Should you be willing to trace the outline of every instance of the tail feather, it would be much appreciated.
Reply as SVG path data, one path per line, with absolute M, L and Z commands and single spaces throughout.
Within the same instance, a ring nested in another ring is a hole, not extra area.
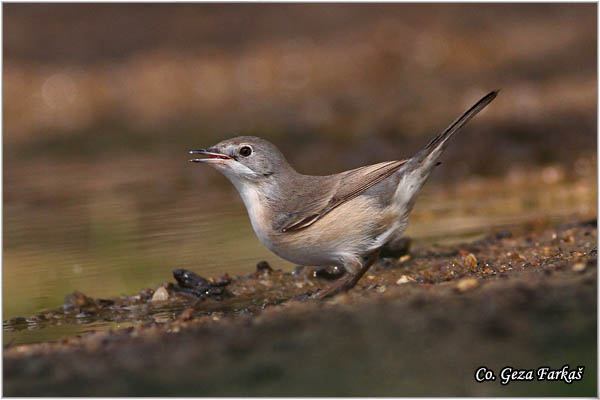
M 408 162 L 412 164 L 410 169 L 415 168 L 425 167 L 426 170 L 435 166 L 435 162 L 447 145 L 449 139 L 465 125 L 469 121 L 495 99 L 499 91 L 498 89 L 489 93 L 481 99 L 467 111 L 449 125 L 445 130 L 435 137 L 419 152 Z
M 399 171 L 401 179 L 396 192 L 395 197 L 400 204 L 406 205 L 405 211 L 407 215 L 411 210 L 417 195 L 433 168 L 438 164 L 437 160 L 445 148 L 450 138 L 472 118 L 488 105 L 497 95 L 500 90 L 495 90 L 486 95 L 473 106 L 451 124 L 442 132 L 434 138 L 420 151 L 405 163 Z

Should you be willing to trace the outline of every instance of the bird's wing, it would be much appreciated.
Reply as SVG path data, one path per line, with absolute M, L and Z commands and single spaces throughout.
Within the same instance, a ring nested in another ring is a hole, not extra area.
M 274 228 L 278 231 L 283 232 L 295 231 L 306 228 L 314 223 L 338 206 L 358 196 L 371 187 L 387 178 L 397 171 L 401 166 L 405 164 L 406 160 L 401 161 L 390 161 L 362 167 L 341 173 L 330 193 L 313 198 L 311 202 L 304 204 L 302 208 L 296 212 L 281 216 L 276 220 Z

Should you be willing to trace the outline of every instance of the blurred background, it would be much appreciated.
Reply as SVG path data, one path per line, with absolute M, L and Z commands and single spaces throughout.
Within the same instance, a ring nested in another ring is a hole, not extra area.
M 171 269 L 185 267 L 206 276 L 250 273 L 257 261 L 268 260 L 274 268 L 294 268 L 267 251 L 254 236 L 241 200 L 231 184 L 213 169 L 188 163 L 187 151 L 239 135 L 258 135 L 274 142 L 301 173 L 324 175 L 380 161 L 407 158 L 488 91 L 501 88 L 499 98 L 454 139 L 416 206 L 409 232 L 416 246 L 447 240 L 463 241 L 502 227 L 531 227 L 596 216 L 597 35 L 596 4 L 4 4 L 3 115 L 4 178 L 3 319 L 61 305 L 64 295 L 77 289 L 95 298 L 131 294 L 171 279 Z

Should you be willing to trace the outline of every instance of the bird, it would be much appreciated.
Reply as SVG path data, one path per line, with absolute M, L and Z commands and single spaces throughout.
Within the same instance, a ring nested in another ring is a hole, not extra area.
M 499 90 L 494 90 L 483 97 L 409 159 L 386 161 L 326 176 L 312 176 L 299 173 L 288 162 L 280 150 L 267 140 L 252 136 L 241 136 L 224 140 L 213 146 L 188 152 L 200 156 L 189 161 L 211 165 L 229 179 L 239 193 L 246 208 L 254 231 L 261 243 L 278 256 L 295 264 L 310 266 L 335 266 L 343 268 L 346 273 L 327 287 L 311 295 L 317 299 L 324 299 L 353 288 L 378 257 L 380 249 L 393 238 L 399 237 L 407 228 L 409 216 L 419 192 L 436 165 L 448 142 L 463 126 L 496 98 Z

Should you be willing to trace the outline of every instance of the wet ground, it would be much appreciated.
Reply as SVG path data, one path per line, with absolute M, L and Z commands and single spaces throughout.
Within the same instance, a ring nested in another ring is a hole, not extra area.
M 207 146 L 242 133 L 265 137 L 277 145 L 296 169 L 307 174 L 324 175 L 382 161 L 409 157 L 485 93 L 501 87 L 500 96 L 453 140 L 420 197 L 407 232 L 419 247 L 424 243 L 457 243 L 540 219 L 556 223 L 595 216 L 597 102 L 596 23 L 594 4 L 437 5 L 417 4 L 312 5 L 259 3 L 251 5 L 189 4 L 140 6 L 101 4 L 77 5 L 7 4 L 3 86 L 5 90 L 3 138 L 3 319 L 32 315 L 61 304 L 66 293 L 77 290 L 93 297 L 126 296 L 169 279 L 171 269 L 188 268 L 204 276 L 248 273 L 260 259 L 289 272 L 295 267 L 276 258 L 254 236 L 238 194 L 219 172 L 188 163 L 188 149 Z M 45 341 L 67 333 L 61 324 L 52 336 L 33 330 L 5 343 Z
M 280 272 L 261 263 L 253 274 L 200 281 L 198 293 L 182 293 L 182 286 L 194 287 L 181 278 L 154 291 L 149 288 L 136 296 L 102 300 L 86 298 L 82 293 L 69 295 L 63 308 L 39 317 L 49 320 L 107 313 L 114 315 L 164 307 L 174 315 L 156 313 L 137 327 L 78 335 L 55 343 L 8 346 L 4 353 L 4 395 L 48 395 L 144 395 L 215 396 L 268 395 L 291 396 L 414 395 L 561 395 L 594 396 L 596 392 L 596 350 L 597 232 L 595 219 L 537 231 L 501 232 L 464 245 L 425 247 L 407 254 L 402 246 L 377 263 L 353 291 L 321 303 L 306 295 L 327 284 L 331 274 L 305 267 L 292 272 Z M 583 380 L 570 383 L 545 381 L 500 383 L 500 368 L 534 369 L 545 365 L 557 370 L 568 364 L 571 369 L 584 365 Z M 482 365 L 496 372 L 497 380 L 478 384 L 474 379 L 475 370 Z

